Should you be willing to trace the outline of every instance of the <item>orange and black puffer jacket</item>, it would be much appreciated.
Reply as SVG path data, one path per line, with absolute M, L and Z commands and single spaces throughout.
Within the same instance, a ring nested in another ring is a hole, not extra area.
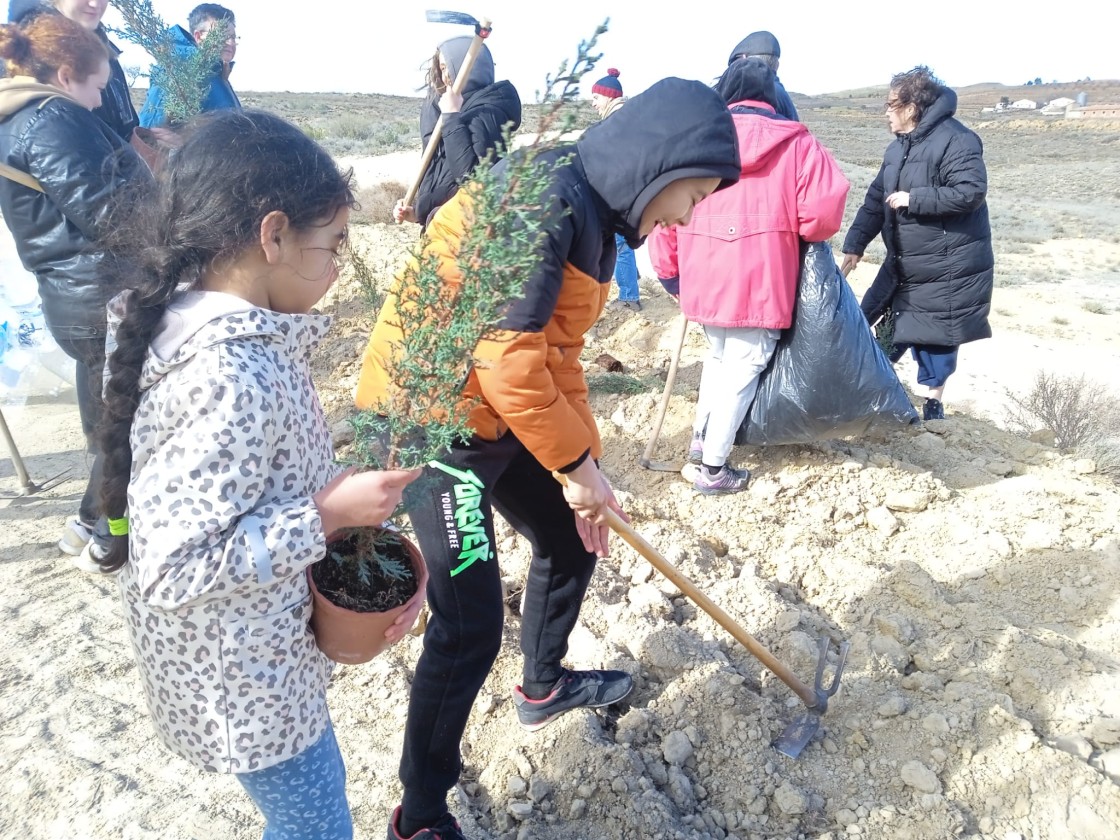
M 631 100 L 616 115 L 589 128 L 577 143 L 545 153 L 558 162 L 550 173 L 549 206 L 542 209 L 545 235 L 538 265 L 496 332 L 476 345 L 474 366 L 461 391 L 465 398 L 479 397 L 469 419 L 477 436 L 492 441 L 511 430 L 546 469 L 568 472 L 587 459 L 601 456 L 599 436 L 588 401 L 588 390 L 579 358 L 586 334 L 605 306 L 616 257 L 614 233 L 622 234 L 635 248 L 643 242 L 638 232 L 644 209 L 672 181 L 690 177 L 720 177 L 722 187 L 737 181 L 740 166 L 734 125 L 721 98 L 703 83 L 667 78 Z M 356 397 L 359 408 L 374 408 L 389 401 L 393 347 L 400 340 L 395 289 L 384 303 L 365 352 Z M 440 208 L 431 221 L 424 256 L 436 256 L 441 278 L 456 286 L 462 278 L 456 258 L 470 212 L 469 186 Z M 493 169 L 498 175 L 508 169 L 508 157 Z

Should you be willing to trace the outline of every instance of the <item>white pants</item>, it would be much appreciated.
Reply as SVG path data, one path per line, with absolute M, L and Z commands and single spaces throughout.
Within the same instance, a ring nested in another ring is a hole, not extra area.
M 727 328 L 703 326 L 710 351 L 704 361 L 693 433 L 704 435 L 703 464 L 714 467 L 725 465 L 732 448 L 735 436 L 757 391 L 759 378 L 773 354 L 780 334 L 780 330 L 761 328 Z

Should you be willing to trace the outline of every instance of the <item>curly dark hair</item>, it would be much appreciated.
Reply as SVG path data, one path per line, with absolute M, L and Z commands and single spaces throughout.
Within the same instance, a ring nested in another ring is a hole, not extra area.
M 900 106 L 915 105 L 915 124 L 920 123 L 925 111 L 944 93 L 944 85 L 926 65 L 919 65 L 908 71 L 894 75 L 890 83 L 890 89 L 897 97 Z
M 260 224 L 273 211 L 283 212 L 295 229 L 304 230 L 321 225 L 345 206 L 353 206 L 352 172 L 341 173 L 331 156 L 294 125 L 266 112 L 219 110 L 198 119 L 187 138 L 148 188 L 121 198 L 115 213 L 108 247 L 124 269 L 123 292 L 112 303 L 113 314 L 122 319 L 115 333 L 116 349 L 109 358 L 102 424 L 97 434 L 105 460 L 101 496 L 102 513 L 113 520 L 127 515 L 127 493 L 132 463 L 130 431 L 141 397 L 139 379 L 152 340 L 175 292 L 197 288 L 210 268 L 233 260 L 246 251 L 259 246 Z M 128 560 L 128 536 L 115 536 L 101 565 L 106 572 L 121 568 Z

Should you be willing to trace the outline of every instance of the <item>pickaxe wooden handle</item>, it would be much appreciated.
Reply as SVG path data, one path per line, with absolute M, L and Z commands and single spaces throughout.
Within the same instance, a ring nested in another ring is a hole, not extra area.
M 465 57 L 451 88 L 454 93 L 461 94 L 467 83 L 476 58 L 491 30 L 491 20 L 483 19 L 476 24 L 476 33 L 469 47 Z M 437 120 L 424 151 L 419 171 L 413 183 L 405 195 L 403 202 L 404 206 L 414 206 L 417 194 L 425 174 L 434 156 L 442 135 L 443 114 Z M 422 225 L 424 220 L 417 219 Z
M 651 468 L 651 458 L 657 443 L 671 397 L 678 369 L 684 341 L 687 333 L 689 321 L 682 311 L 676 340 L 659 407 L 647 446 L 639 460 L 639 464 L 645 468 Z

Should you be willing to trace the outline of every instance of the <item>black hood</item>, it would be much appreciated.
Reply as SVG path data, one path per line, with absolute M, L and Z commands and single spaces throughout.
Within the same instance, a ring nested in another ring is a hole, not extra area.
M 954 116 L 957 105 L 957 95 L 951 88 L 943 87 L 941 93 L 932 105 L 925 110 L 917 127 L 910 133 L 911 141 L 919 141 L 929 134 L 937 125 L 945 120 Z
M 466 95 L 459 113 L 465 115 L 472 111 L 476 111 L 484 107 L 492 108 L 500 112 L 505 118 L 498 123 L 512 122 L 511 131 L 516 131 L 520 125 L 522 116 L 522 104 L 515 88 L 507 79 L 473 91 Z M 426 144 L 441 113 L 435 100 L 426 99 L 422 102 L 420 117 L 421 137 Z
M 513 121 L 511 131 L 515 130 L 520 126 L 522 111 L 522 104 L 515 88 L 509 80 L 503 80 L 476 91 L 465 97 L 462 112 L 485 107 L 493 108 L 503 114 L 507 121 Z
M 627 101 L 626 106 L 588 129 L 575 144 L 589 182 L 610 213 L 609 225 L 632 241 L 639 241 L 638 232 L 642 215 L 650 201 L 665 187 L 676 180 L 693 177 L 720 177 L 719 190 L 738 182 L 740 167 L 736 130 L 726 104 L 714 90 L 700 82 L 668 77 Z

